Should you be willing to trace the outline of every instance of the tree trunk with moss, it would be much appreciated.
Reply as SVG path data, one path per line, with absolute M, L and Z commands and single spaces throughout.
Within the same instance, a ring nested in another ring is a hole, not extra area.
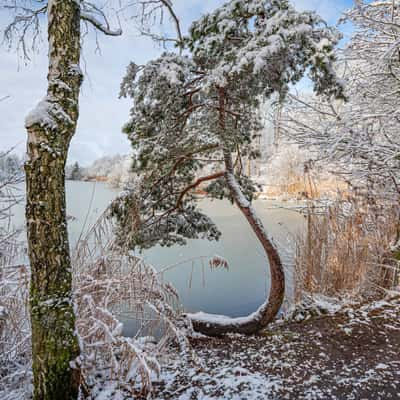
M 78 342 L 75 332 L 75 319 L 73 303 L 71 265 L 66 218 L 65 179 L 65 164 L 71 139 L 75 132 L 78 118 L 78 102 L 82 75 L 79 68 L 80 52 L 80 11 L 79 2 L 75 0 L 48 0 L 48 28 L 49 62 L 47 95 L 27 117 L 26 126 L 28 133 L 26 173 L 27 195 L 26 215 L 31 276 L 30 299 L 34 385 L 34 399 L 70 400 L 78 398 L 80 373 L 74 362 L 79 354 Z

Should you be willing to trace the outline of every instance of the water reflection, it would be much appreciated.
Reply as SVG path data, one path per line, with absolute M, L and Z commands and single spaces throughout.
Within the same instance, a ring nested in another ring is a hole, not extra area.
M 209 312 L 228 315 L 233 317 L 247 314 L 253 311 L 262 303 L 269 288 L 268 262 L 261 247 L 247 222 L 238 209 L 226 201 L 202 200 L 201 207 L 214 220 L 223 234 L 219 242 L 212 242 L 201 240 L 189 240 L 186 246 L 176 246 L 169 248 L 156 247 L 139 254 L 159 271 L 169 266 L 178 265 L 163 274 L 164 279 L 171 282 L 179 292 L 182 303 L 189 312 L 201 310 Z M 94 223 L 118 192 L 101 183 L 67 182 L 67 212 L 70 217 L 68 224 L 71 246 L 73 246 L 84 231 Z M 290 268 L 293 246 L 293 237 L 300 231 L 304 221 L 300 214 L 286 208 L 279 208 L 280 204 L 271 201 L 259 200 L 254 203 L 256 211 L 265 225 L 267 232 L 278 246 L 285 265 L 289 268 L 288 279 L 288 292 L 290 295 Z M 211 269 L 207 261 L 214 255 L 219 255 L 229 262 L 229 271 L 223 268 Z M 13 224 L 23 224 L 23 204 L 14 211 Z M 136 329 L 128 317 L 124 317 L 126 333 L 131 333 Z

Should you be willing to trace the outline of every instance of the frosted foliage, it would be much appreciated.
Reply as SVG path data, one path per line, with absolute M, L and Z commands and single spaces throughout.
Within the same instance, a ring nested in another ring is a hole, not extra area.
M 190 348 L 186 336 L 187 327 L 181 318 L 178 295 L 170 284 L 164 282 L 155 269 L 125 249 L 118 246 L 112 238 L 115 225 L 107 210 L 96 224 L 78 244 L 73 254 L 75 298 L 78 318 L 76 325 L 81 341 L 82 354 L 81 363 L 87 384 L 94 398 L 114 381 L 118 383 L 110 394 L 110 399 L 118 393 L 127 397 L 136 397 L 139 393 L 148 394 L 152 388 L 152 381 L 160 372 L 158 357 L 162 355 L 166 345 L 172 341 L 176 342 L 181 356 L 184 360 L 191 356 Z M 123 326 L 117 317 L 126 315 L 135 320 L 138 330 L 133 338 L 123 336 Z M 155 334 L 159 335 L 159 340 L 153 339 Z
M 106 178 L 109 183 L 110 184 L 115 187 L 124 187 L 132 178 L 131 168 L 132 164 L 132 157 L 128 155 L 117 155 L 113 156 L 107 156 L 101 157 L 92 163 L 89 167 L 82 169 L 83 179 L 101 179 Z
M 264 171 L 263 170 L 264 183 L 270 185 L 286 185 L 297 178 L 300 179 L 304 177 L 304 172 L 305 166 L 314 154 L 312 152 L 305 149 L 301 149 L 295 145 L 287 143 L 281 143 L 281 145 L 268 161 Z
M 12 217 L 15 206 L 23 199 L 18 190 L 18 184 L 23 181 L 22 166 L 22 161 L 11 152 L 0 152 L 0 355 L 0 398 L 7 400 L 13 400 L 28 394 L 31 389 L 29 383 L 31 375 L 30 370 L 30 338 L 29 315 L 27 307 L 27 290 L 29 278 L 26 267 L 22 265 L 24 247 L 20 244 L 21 237 L 21 229 L 12 225 Z M 11 387 L 16 388 L 16 392 L 9 393 L 6 389 Z
M 125 187 L 132 180 L 132 176 L 131 169 L 132 163 L 131 156 L 125 156 L 117 163 L 113 167 L 111 171 L 108 176 L 108 182 L 114 187 Z
M 337 171 L 341 173 L 356 186 L 368 186 L 376 189 L 375 193 L 383 194 L 394 193 L 399 194 L 399 174 L 400 142 L 398 133 L 400 64 L 398 56 L 400 41 L 399 31 L 400 25 L 400 11 L 398 2 L 371 2 L 357 1 L 355 7 L 344 16 L 355 25 L 355 31 L 343 54 L 343 59 L 337 66 L 346 84 L 346 94 L 349 102 L 331 101 L 313 96 L 304 96 L 300 98 L 291 97 L 282 118 L 281 125 L 287 135 L 301 145 L 307 147 L 314 146 L 319 152 L 318 158 L 335 162 Z
M 114 399 L 119 397 L 126 398 L 135 398 L 141 394 L 146 397 L 152 389 L 153 380 L 161 373 L 158 359 L 171 341 L 176 342 L 182 360 L 190 360 L 191 350 L 185 334 L 191 331 L 181 318 L 179 304 L 176 291 L 172 286 L 162 281 L 156 270 L 136 257 L 128 255 L 111 240 L 113 228 L 112 220 L 104 215 L 78 244 L 73 254 L 74 300 L 76 318 L 76 328 L 82 353 L 76 361 L 80 366 L 82 374 L 82 393 L 90 393 L 90 398 Z M 0 349 L 2 356 L 0 362 L 0 398 L 8 400 L 27 400 L 31 398 L 32 390 L 31 351 L 31 333 L 28 304 L 29 267 L 24 265 L 14 266 L 5 263 L 0 258 Z M 138 332 L 134 337 L 124 337 L 123 326 L 118 317 L 128 314 L 137 322 Z M 156 332 L 160 338 L 157 342 L 154 337 Z
M 286 1 L 235 0 L 227 3 L 193 23 L 185 40 L 185 55 L 167 53 L 141 67 L 131 62 L 121 85 L 121 95 L 132 98 L 133 105 L 129 121 L 123 126 L 134 148 L 133 171 L 141 176 L 140 186 L 128 191 L 114 210 L 121 224 L 121 240 L 130 237 L 132 245 L 148 247 L 158 243 L 165 245 L 184 242 L 188 238 L 218 239 L 219 233 L 212 221 L 197 208 L 196 189 L 205 190 L 211 197 L 232 199 L 236 196 L 240 204 L 248 204 L 255 190 L 254 184 L 244 173 L 242 158 L 253 159 L 260 157 L 255 143 L 260 134 L 263 122 L 258 107 L 274 95 L 284 97 L 289 85 L 300 80 L 308 71 L 317 92 L 341 98 L 343 87 L 331 68 L 334 57 L 333 49 L 340 36 L 335 29 L 327 27 L 315 13 L 295 11 Z M 227 172 L 226 160 L 232 156 L 236 161 Z
M 309 69 L 310 78 L 315 82 L 315 91 L 340 95 L 342 88 L 339 82 L 335 85 L 330 85 L 336 76 L 330 65 L 334 58 L 333 47 L 340 38 L 340 34 L 336 29 L 327 27 L 322 19 L 313 12 L 297 12 L 287 1 L 275 0 L 256 0 L 248 1 L 237 0 L 229 2 L 192 24 L 188 41 L 188 45 L 197 60 L 205 60 L 212 63 L 212 73 L 209 78 L 211 83 L 216 83 L 225 86 L 230 80 L 241 74 L 255 74 L 268 83 L 261 90 L 269 94 L 275 91 L 286 93 L 288 84 L 297 82 Z

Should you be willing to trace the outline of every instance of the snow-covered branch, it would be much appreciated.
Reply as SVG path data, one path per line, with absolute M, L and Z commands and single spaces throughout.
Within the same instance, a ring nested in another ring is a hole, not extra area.
M 312 147 L 319 152 L 318 157 L 336 165 L 331 167 L 356 186 L 375 188 L 375 194 L 400 196 L 399 188 L 400 178 L 400 141 L 398 135 L 400 91 L 400 61 L 399 57 L 400 29 L 400 9 L 397 2 L 370 2 L 358 1 L 355 7 L 346 13 L 346 18 L 355 23 L 356 29 L 342 56 L 342 61 L 336 66 L 346 83 L 347 102 L 329 100 L 314 96 L 290 96 L 290 100 L 286 105 L 280 123 L 283 132 L 290 138 L 306 148 Z
M 13 13 L 15 13 L 15 15 L 11 22 L 4 28 L 4 38 L 10 47 L 15 39 L 17 49 L 22 51 L 23 56 L 27 59 L 29 59 L 29 53 L 35 49 L 41 34 L 41 17 L 47 13 L 47 1 L 40 8 L 35 8 L 34 5 L 28 6 L 23 2 L 6 0 L 6 3 L 3 7 Z
M 123 33 L 121 23 L 131 24 L 132 19 L 141 33 L 150 36 L 153 40 L 165 42 L 173 41 L 182 47 L 183 37 L 179 19 L 173 8 L 171 0 L 127 0 L 108 2 L 102 7 L 94 2 L 83 0 L 76 0 L 81 9 L 80 16 L 83 23 L 93 26 L 94 30 L 109 36 L 119 36 Z M 48 9 L 48 1 L 44 0 L 39 2 L 27 0 L 5 0 L 4 8 L 12 14 L 11 21 L 4 29 L 4 38 L 10 47 L 15 44 L 16 48 L 22 52 L 23 57 L 29 60 L 29 56 L 37 47 L 41 38 L 42 28 Z M 176 39 L 154 33 L 151 25 L 158 14 L 162 24 L 164 9 L 169 14 L 177 35 Z M 113 25 L 118 25 L 114 29 Z
M 120 28 L 114 29 L 110 28 L 110 24 L 106 15 L 102 10 L 93 4 L 85 1 L 81 2 L 81 19 L 93 25 L 96 29 L 100 31 L 106 35 L 113 36 L 118 36 L 122 35 L 122 29 Z

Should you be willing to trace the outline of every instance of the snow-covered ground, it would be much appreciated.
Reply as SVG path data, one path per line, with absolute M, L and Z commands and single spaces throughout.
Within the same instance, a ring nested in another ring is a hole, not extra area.
M 200 361 L 189 366 L 185 365 L 177 357 L 166 360 L 167 365 L 156 387 L 155 398 L 159 400 L 175 399 L 182 400 L 231 400 L 304 399 L 311 400 L 324 399 L 383 399 L 400 399 L 400 297 L 396 297 L 364 306 L 346 306 L 333 315 L 316 315 L 312 313 L 302 321 L 278 323 L 258 336 L 249 337 L 232 335 L 221 338 L 202 338 L 193 340 L 193 346 Z
M 153 372 L 152 393 L 144 398 L 155 400 L 267 400 L 287 399 L 320 400 L 381 400 L 400 399 L 400 293 L 393 293 L 386 299 L 366 304 L 341 304 L 328 298 L 318 298 L 314 305 L 295 309 L 284 319 L 273 324 L 268 329 L 255 336 L 229 335 L 217 338 L 211 338 L 200 335 L 191 338 L 192 354 L 187 357 L 174 345 L 159 359 L 160 373 Z M 116 378 L 105 382 L 99 382 L 90 389 L 90 400 L 125 400 L 142 399 L 134 387 L 123 386 Z M 30 379 L 22 379 L 23 384 L 15 387 L 14 391 L 0 389 L 0 399 L 29 399 L 31 390 Z

